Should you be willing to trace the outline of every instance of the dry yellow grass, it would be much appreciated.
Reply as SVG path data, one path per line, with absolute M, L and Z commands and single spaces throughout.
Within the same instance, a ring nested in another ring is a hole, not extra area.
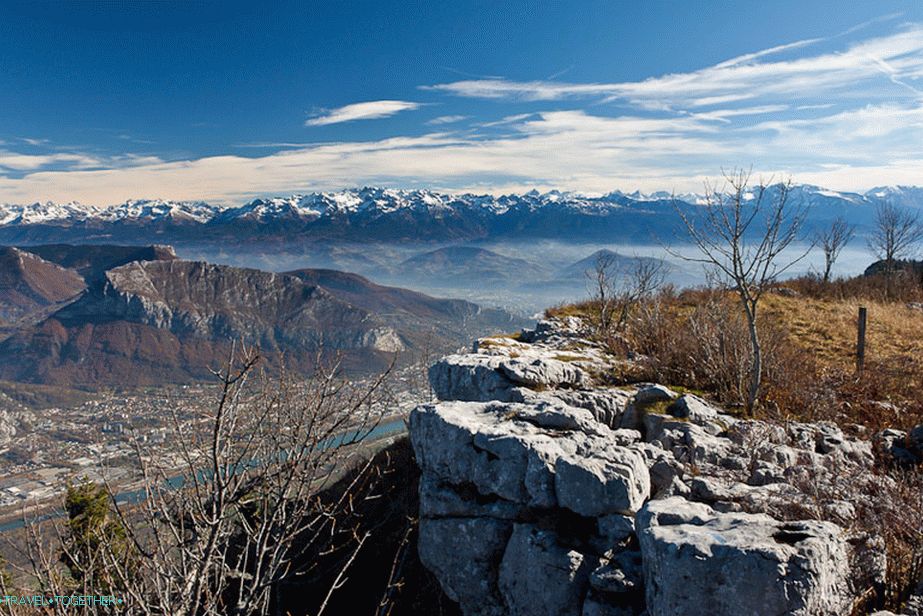
M 910 308 L 901 303 L 886 303 L 857 299 L 833 300 L 792 297 L 770 294 L 765 297 L 763 308 L 765 315 L 775 318 L 789 331 L 792 342 L 813 355 L 819 364 L 848 369 L 854 366 L 858 308 L 865 305 L 868 309 L 866 357 L 870 361 L 888 361 L 899 358 L 907 358 L 923 364 L 923 311 Z
M 760 309 L 763 317 L 777 322 L 788 335 L 790 340 L 809 353 L 822 365 L 849 370 L 855 366 L 858 308 L 864 305 L 868 310 L 866 347 L 867 361 L 888 361 L 899 358 L 908 359 L 923 366 L 923 310 L 911 308 L 901 302 L 886 302 L 863 299 L 819 299 L 803 296 L 790 296 L 771 293 L 764 296 Z M 682 318 L 689 315 L 696 304 L 701 301 L 701 292 L 687 291 L 667 306 L 667 313 L 673 318 Z M 552 307 L 545 312 L 550 316 L 591 316 L 593 309 L 589 302 Z M 736 298 L 729 292 L 730 308 L 734 307 Z

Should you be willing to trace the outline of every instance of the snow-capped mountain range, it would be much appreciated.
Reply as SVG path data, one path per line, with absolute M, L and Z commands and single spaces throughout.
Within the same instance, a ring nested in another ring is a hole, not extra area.
M 106 222 L 114 222 L 124 220 L 186 220 L 190 222 L 205 223 L 215 216 L 218 209 L 204 202 L 177 202 L 158 200 L 129 200 L 122 204 L 107 207 L 89 206 L 73 202 L 62 204 L 51 202 L 22 205 L 0 205 L 0 225 L 26 225 L 61 222 L 75 222 L 93 219 Z
M 693 208 L 704 201 L 702 195 L 615 191 L 598 197 L 558 191 L 499 196 L 466 194 L 456 195 L 423 190 L 362 188 L 341 191 L 256 199 L 238 207 L 224 207 L 196 201 L 131 200 L 121 204 L 105 207 L 68 203 L 0 204 L 0 241 L 58 241 L 76 239 L 118 238 L 123 240 L 143 226 L 174 241 L 193 235 L 201 239 L 235 236 L 241 232 L 277 235 L 296 234 L 361 239 L 469 239 L 510 235 L 553 237 L 570 234 L 582 237 L 628 235 L 644 232 L 657 234 L 675 223 L 674 198 L 683 207 Z M 843 214 L 861 226 L 870 220 L 875 205 L 886 200 L 902 207 L 923 208 L 923 187 L 877 187 L 864 193 L 841 192 L 810 185 L 800 185 L 793 188 L 789 198 L 807 206 L 815 223 Z

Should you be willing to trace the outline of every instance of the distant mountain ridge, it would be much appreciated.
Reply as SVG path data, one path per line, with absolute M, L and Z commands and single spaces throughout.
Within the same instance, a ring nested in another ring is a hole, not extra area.
M 499 254 L 481 247 L 463 246 L 449 246 L 414 256 L 402 262 L 400 267 L 422 281 L 438 286 L 440 282 L 456 284 L 489 285 L 506 282 L 512 277 L 522 280 L 540 280 L 549 274 L 540 267 L 525 260 Z
M 107 270 L 136 261 L 160 261 L 177 259 L 176 253 L 171 246 L 161 245 L 136 246 L 46 244 L 28 247 L 24 249 L 29 253 L 68 269 L 74 270 L 88 281 L 92 281 L 101 278 Z
M 588 238 L 603 236 L 636 237 L 640 234 L 675 230 L 674 196 L 669 192 L 627 193 L 616 191 L 598 197 L 557 191 L 504 195 L 449 194 L 426 190 L 402 190 L 369 187 L 341 191 L 256 199 L 238 207 L 222 207 L 199 201 L 134 200 L 110 207 L 85 206 L 75 203 L 38 203 L 27 205 L 0 205 L 0 242 L 95 241 L 136 238 L 143 228 L 146 242 L 162 236 L 163 242 L 220 240 L 245 234 L 263 237 L 286 236 L 368 239 L 385 241 L 421 239 L 448 240 L 480 239 L 494 237 L 557 237 L 566 234 Z M 812 217 L 819 221 L 844 214 L 861 224 L 869 221 L 875 205 L 888 200 L 902 207 L 923 208 L 923 187 L 878 187 L 862 193 L 835 191 L 811 185 L 796 185 L 789 198 L 812 209 Z M 704 199 L 701 195 L 687 193 L 674 195 L 680 208 L 694 208 Z
M 650 264 L 664 263 L 661 259 L 646 257 L 640 257 L 632 255 L 624 255 L 608 249 L 600 249 L 592 254 L 568 266 L 556 274 L 558 279 L 584 281 L 593 273 L 601 259 L 605 259 L 606 268 L 612 277 L 629 274 L 632 268 L 637 268 L 639 262 L 646 262 Z
M 178 259 L 164 247 L 150 247 L 137 255 L 167 258 L 135 260 L 90 278 L 84 293 L 74 297 L 85 285 L 79 274 L 17 249 L 5 249 L 13 259 L 26 259 L 32 269 L 48 270 L 69 283 L 37 305 L 54 307 L 54 312 L 15 330 L 0 343 L 0 380 L 89 388 L 104 386 L 129 387 L 209 379 L 211 370 L 225 362 L 232 344 L 239 342 L 259 348 L 269 367 L 282 365 L 296 372 L 310 372 L 318 355 L 341 355 L 343 369 L 363 373 L 384 368 L 396 356 L 404 363 L 423 350 L 446 351 L 467 343 L 476 329 L 511 330 L 523 323 L 504 311 L 485 309 L 464 300 L 442 300 L 404 289 L 381 286 L 357 275 L 327 270 L 299 270 L 286 274 Z M 79 247 L 54 247 L 50 251 L 77 263 L 112 261 L 125 257 L 125 246 L 90 247 L 88 260 L 76 258 Z M 21 299 L 20 286 L 8 285 L 12 300 Z M 0 301 L 6 297 L 0 283 Z

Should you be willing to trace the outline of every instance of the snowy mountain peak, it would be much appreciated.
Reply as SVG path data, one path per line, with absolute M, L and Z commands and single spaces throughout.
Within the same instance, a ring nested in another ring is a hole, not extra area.
M 204 223 L 211 219 L 215 212 L 215 208 L 204 202 L 180 202 L 157 200 L 129 200 L 122 204 L 107 208 L 100 213 L 98 217 L 103 220 L 109 221 L 132 220 L 146 220 L 159 221 L 164 220 L 181 222 L 186 221 Z
M 886 201 L 902 207 L 919 207 L 923 206 L 923 188 L 915 186 L 907 186 L 898 185 L 894 186 L 881 186 L 873 188 L 865 192 L 864 196 L 869 199 L 879 202 Z
M 38 224 L 51 221 L 62 220 L 84 220 L 89 217 L 98 216 L 103 209 L 91 206 L 85 206 L 75 202 L 60 204 L 48 201 L 44 203 L 37 202 L 29 205 L 0 205 L 0 225 L 15 224 L 23 225 Z

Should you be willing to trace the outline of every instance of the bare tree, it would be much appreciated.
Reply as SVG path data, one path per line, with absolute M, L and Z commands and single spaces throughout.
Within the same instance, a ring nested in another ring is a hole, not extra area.
M 620 331 L 625 325 L 633 309 L 639 302 L 653 294 L 665 281 L 667 270 L 663 260 L 643 258 L 635 258 L 630 266 L 619 264 L 619 257 L 613 253 L 601 251 L 594 262 L 594 268 L 586 272 L 590 285 L 591 299 L 596 307 L 599 332 L 605 335 Z
M 758 330 L 759 303 L 765 291 L 772 286 L 779 276 L 808 254 L 809 249 L 790 258 L 784 259 L 781 254 L 797 240 L 807 212 L 803 208 L 788 201 L 792 182 L 780 183 L 771 188 L 765 183 L 750 187 L 750 172 L 741 170 L 725 174 L 721 189 L 706 183 L 706 197 L 700 213 L 689 214 L 674 200 L 674 207 L 684 224 L 689 237 L 699 250 L 701 257 L 692 257 L 671 251 L 677 257 L 712 267 L 725 277 L 737 295 L 748 326 L 750 341 L 750 376 L 746 407 L 751 414 L 759 399 L 762 376 L 763 357 Z
M 175 453 L 168 456 L 145 449 L 140 441 L 133 443 L 141 479 L 127 499 L 110 483 L 104 484 L 110 510 L 104 513 L 105 529 L 117 524 L 118 532 L 94 532 L 90 563 L 84 553 L 71 553 L 74 542 L 68 540 L 68 529 L 52 522 L 57 542 L 41 536 L 40 526 L 32 526 L 31 555 L 33 574 L 48 592 L 64 596 L 74 594 L 113 594 L 126 600 L 117 610 L 123 614 L 233 615 L 268 614 L 277 586 L 313 572 L 314 561 L 304 563 L 304 553 L 337 554 L 341 569 L 326 577 L 335 579 L 317 613 L 322 613 L 370 535 L 342 522 L 361 497 L 355 489 L 372 463 L 360 446 L 380 423 L 391 400 L 385 383 L 386 373 L 362 384 L 340 379 L 337 367 L 319 368 L 307 383 L 256 377 L 256 354 L 244 351 L 217 374 L 222 388 L 214 412 L 198 422 L 184 422 L 172 408 Z M 347 488 L 332 497 L 320 495 L 351 468 Z M 73 562 L 80 558 L 80 579 L 61 569 L 60 562 Z M 108 613 L 111 608 L 90 605 L 87 613 Z M 69 613 L 67 606 L 50 606 L 55 613 Z
M 429 369 L 437 358 L 437 349 L 435 328 L 431 328 L 426 331 L 418 348 L 418 353 L 414 354 L 411 364 L 409 379 L 412 393 L 420 402 L 432 402 L 435 397 L 428 375 Z
M 923 239 L 923 231 L 918 212 L 902 209 L 890 203 L 886 202 L 877 205 L 874 226 L 868 241 L 869 247 L 878 258 L 884 263 L 889 295 L 891 286 L 891 279 L 895 271 L 897 261 L 910 256 L 913 246 Z
M 830 281 L 832 268 L 842 250 L 851 240 L 854 236 L 855 230 L 854 226 L 849 224 L 843 217 L 837 217 L 830 226 L 820 231 L 816 234 L 815 241 L 822 249 L 824 256 L 824 261 L 823 282 L 826 283 Z
M 602 333 L 610 331 L 611 318 L 616 290 L 617 266 L 617 260 L 614 254 L 600 250 L 595 259 L 593 269 L 586 272 L 589 283 L 591 299 L 594 303 L 597 320 L 598 331 Z
M 616 323 L 618 329 L 624 328 L 632 311 L 640 302 L 649 298 L 664 284 L 668 269 L 663 259 L 637 258 L 633 265 L 629 267 L 623 279 L 623 283 L 618 296 L 618 309 Z

